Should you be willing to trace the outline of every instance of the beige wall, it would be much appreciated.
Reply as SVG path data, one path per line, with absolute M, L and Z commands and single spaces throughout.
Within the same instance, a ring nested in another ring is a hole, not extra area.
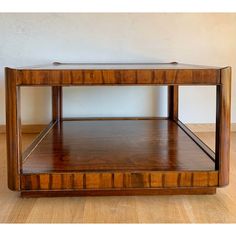
M 225 66 L 230 64 L 233 68 L 233 109 L 232 114 L 233 122 L 236 122 L 236 96 L 234 72 L 236 68 L 236 14 L 0 14 L 0 124 L 5 124 L 5 107 L 3 66 L 17 66 L 46 63 L 54 61 L 63 61 L 104 62 L 108 61 L 117 62 L 141 62 L 176 61 L 188 63 Z M 64 116 L 133 116 L 166 115 L 166 88 L 143 87 L 79 88 L 66 88 L 64 92 Z M 201 123 L 214 122 L 215 116 L 215 88 L 193 88 L 185 87 L 181 89 L 180 102 L 180 115 L 184 121 L 192 123 L 197 122 Z M 22 95 L 22 119 L 24 123 L 42 123 L 50 119 L 50 88 L 35 89 L 31 88 L 24 88 Z

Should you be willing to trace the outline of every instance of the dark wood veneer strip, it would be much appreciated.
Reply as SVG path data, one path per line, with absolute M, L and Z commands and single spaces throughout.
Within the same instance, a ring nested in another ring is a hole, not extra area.
M 216 192 L 216 188 L 214 187 L 188 187 L 184 188 L 170 188 L 142 189 L 137 189 L 115 190 L 75 190 L 69 191 L 71 190 L 61 191 L 22 191 L 21 194 L 22 197 L 30 198 L 33 197 L 66 197 L 71 196 L 69 197 L 84 196 L 124 196 L 131 195 L 129 196 L 136 195 L 184 195 L 211 194 L 215 194 Z
M 63 121 L 94 121 L 101 120 L 99 121 L 105 120 L 103 121 L 110 120 L 168 120 L 168 117 L 66 117 L 61 120 Z

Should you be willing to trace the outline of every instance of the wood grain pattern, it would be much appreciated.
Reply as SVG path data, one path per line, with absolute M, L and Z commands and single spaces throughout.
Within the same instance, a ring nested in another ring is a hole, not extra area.
M 220 70 L 216 69 L 197 69 L 193 70 L 189 69 L 183 69 L 179 70 L 173 69 L 144 70 L 44 70 L 36 69 L 32 70 L 22 69 L 17 69 L 17 85 L 29 85 L 33 86 L 38 85 L 64 86 L 73 85 L 165 85 L 170 85 L 174 84 L 178 85 L 195 85 L 200 84 L 211 85 L 215 85 L 220 83 Z
M 59 191 L 63 195 L 73 191 L 95 194 L 108 190 L 110 194 L 124 194 L 128 190 L 127 194 L 146 192 L 175 193 L 213 193 L 216 186 L 228 185 L 229 165 L 230 97 L 230 80 L 231 72 L 230 68 L 209 67 L 179 64 L 180 63 L 133 64 L 99 64 L 55 63 L 50 66 L 29 67 L 12 69 L 6 68 L 7 133 L 9 189 L 25 191 L 25 195 L 36 195 L 40 192 L 52 195 Z M 70 86 L 73 85 L 165 85 L 169 86 L 168 93 L 168 119 L 120 120 L 114 120 L 101 119 L 97 121 L 91 120 L 83 121 L 67 120 L 62 118 L 62 86 Z M 216 161 L 215 165 L 214 153 L 186 128 L 178 119 L 178 85 L 217 85 Z M 20 97 L 20 86 L 43 86 L 52 86 L 52 120 L 57 123 L 49 131 L 42 133 L 36 141 L 32 143 L 23 156 L 24 161 L 22 166 L 21 144 Z
M 6 68 L 5 72 L 6 78 L 6 120 L 7 142 L 7 150 L 8 172 L 8 185 L 9 189 L 14 190 L 20 190 L 20 181 L 21 159 L 21 130 L 20 107 L 20 88 L 16 86 L 16 71 Z
M 192 187 L 194 188 L 189 187 L 185 187 L 181 188 L 179 187 L 177 188 L 167 188 L 145 189 L 141 188 L 143 189 L 134 188 L 114 190 L 106 189 L 108 190 L 87 190 L 89 189 L 83 190 L 75 190 L 59 191 L 55 190 L 43 191 L 24 191 L 26 190 L 21 191 L 21 197 L 25 198 L 44 197 L 67 197 L 90 196 L 126 196 L 149 195 L 206 195 L 215 194 L 216 192 L 216 188 L 214 187 Z
M 163 171 L 176 170 L 191 170 L 200 171 L 215 170 L 215 164 L 203 150 L 196 144 L 192 140 L 174 121 L 164 119 L 150 120 L 143 120 L 99 120 L 65 121 L 56 123 L 47 135 L 37 146 L 31 154 L 23 164 L 23 173 L 45 173 L 67 171 L 107 171 L 111 172 L 120 170 L 125 171 L 148 171 L 159 170 Z
M 226 186 L 229 182 L 229 168 L 230 146 L 230 142 L 231 108 L 231 67 L 227 67 L 221 70 L 221 85 L 217 85 L 217 98 L 216 121 L 216 169 L 219 170 L 219 186 Z
M 189 124 L 184 124 L 193 132 L 215 132 L 216 125 L 214 124 L 216 123 L 187 123 Z M 46 126 L 47 128 L 47 124 L 22 124 L 21 127 L 22 134 L 37 134 L 41 132 Z M 6 126 L 4 125 L 0 125 L 0 134 L 5 134 L 6 132 Z M 231 132 L 236 132 L 236 123 L 231 123 Z M 73 120 L 73 118 L 65 118 L 62 120 Z M 140 119 L 140 118 L 141 117 L 131 117 L 132 120 L 133 119 Z M 158 119 L 158 117 L 150 117 L 150 119 Z M 119 119 L 119 117 L 114 117 L 116 118 L 109 118 L 112 119 Z M 130 117 L 126 117 L 126 119 L 129 119 Z M 144 119 L 146 117 L 142 117 L 141 119 Z M 161 117 L 162 120 L 165 117 Z M 76 118 L 77 120 L 80 118 Z M 125 119 L 124 117 L 121 118 Z M 98 117 L 95 118 L 98 119 Z
M 63 111 L 62 110 L 62 104 L 63 100 L 62 95 L 63 97 L 62 91 L 63 91 L 61 86 L 53 86 L 52 89 L 52 120 L 55 121 L 59 121 L 63 118 L 62 115 Z
M 7 186 L 6 141 L 5 134 L 0 134 L 0 151 L 1 155 L 0 162 L 0 203 L 1 207 L 0 214 L 0 222 L 3 223 L 236 223 L 236 190 L 235 186 L 236 182 L 236 132 L 231 132 L 231 158 L 230 182 L 228 186 L 223 188 L 217 188 L 217 195 L 186 195 L 187 190 L 193 194 L 193 191 L 187 187 L 183 190 L 178 188 L 177 189 L 169 188 L 165 190 L 152 188 L 145 190 L 136 188 L 124 190 L 122 196 L 79 197 L 73 198 L 69 196 L 79 196 L 83 194 L 89 196 L 93 194 L 101 195 L 101 190 L 96 191 L 92 190 L 82 190 L 82 192 L 72 191 L 55 191 L 49 192 L 44 190 L 43 193 L 36 191 L 34 196 L 31 190 L 29 195 L 36 198 L 20 198 L 20 193 L 9 191 Z M 198 134 L 204 142 L 209 144 L 211 148 L 214 148 L 214 133 L 210 132 L 204 132 Z M 24 134 L 22 140 L 23 148 L 32 142 L 35 134 Z M 203 190 L 209 191 L 209 188 L 196 188 L 194 194 L 203 194 Z M 182 196 L 157 196 L 161 194 L 166 194 L 171 191 L 174 194 L 182 194 Z M 142 194 L 143 195 L 153 195 L 151 196 L 124 196 L 129 194 L 134 195 Z M 113 190 L 107 190 L 106 195 L 112 194 Z M 68 196 L 64 198 L 55 198 L 52 196 Z M 40 198 L 43 196 L 49 196 L 53 198 Z
M 93 173 L 95 172 L 73 173 L 74 172 L 69 173 L 31 174 L 25 174 L 21 176 L 22 190 L 59 190 L 63 191 L 68 189 L 71 190 L 87 189 L 94 190 L 102 190 L 111 189 L 115 190 L 135 188 L 143 189 L 162 188 L 195 187 L 216 187 L 218 184 L 218 171 L 203 171 L 199 172 L 189 171 L 155 171 L 151 172 L 101 172 Z
M 178 103 L 179 99 L 178 90 L 178 86 L 168 86 L 168 115 L 169 119 L 174 120 L 178 120 Z

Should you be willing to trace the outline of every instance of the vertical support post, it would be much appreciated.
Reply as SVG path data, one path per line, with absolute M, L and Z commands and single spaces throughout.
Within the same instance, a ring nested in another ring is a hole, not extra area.
M 15 69 L 5 68 L 5 72 L 6 80 L 5 78 L 6 94 L 6 130 L 7 152 L 7 158 L 8 180 L 8 188 L 12 190 L 20 190 L 20 174 L 22 166 L 21 155 L 21 129 L 20 106 L 20 88 L 17 84 L 17 77 Z
M 178 102 L 179 98 L 178 93 L 178 85 L 170 85 L 172 86 L 168 86 L 168 118 L 172 120 L 178 120 Z
M 230 123 L 231 117 L 231 67 L 228 67 L 221 69 L 221 84 L 217 86 L 217 92 L 216 97 L 217 95 L 216 120 L 216 170 L 219 170 L 219 186 L 226 186 L 229 182 L 229 169 L 230 147 L 230 131 L 231 121 Z
M 60 121 L 62 118 L 62 86 L 53 86 L 52 89 L 52 120 L 55 121 Z

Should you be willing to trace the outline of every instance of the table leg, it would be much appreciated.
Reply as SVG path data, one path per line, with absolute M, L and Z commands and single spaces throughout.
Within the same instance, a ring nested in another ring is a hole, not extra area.
M 168 86 L 168 115 L 169 119 L 174 120 L 178 120 L 178 86 L 176 85 L 170 85 L 172 86 Z
M 52 117 L 53 121 L 57 121 L 56 120 L 60 121 L 62 118 L 62 86 L 53 86 L 52 89 Z
M 21 130 L 20 107 L 20 87 L 16 85 L 16 71 L 7 67 L 5 70 L 6 78 L 6 83 L 5 81 L 6 89 L 6 129 L 7 151 L 7 157 L 8 179 L 8 185 L 9 189 L 14 190 L 20 190 L 20 173 L 22 164 L 21 161 Z
M 217 86 L 217 98 L 216 121 L 216 170 L 219 170 L 219 186 L 226 186 L 229 182 L 229 168 L 230 146 L 230 120 L 231 116 L 230 112 L 231 108 L 231 69 L 232 68 L 228 67 L 221 70 L 221 84 Z

